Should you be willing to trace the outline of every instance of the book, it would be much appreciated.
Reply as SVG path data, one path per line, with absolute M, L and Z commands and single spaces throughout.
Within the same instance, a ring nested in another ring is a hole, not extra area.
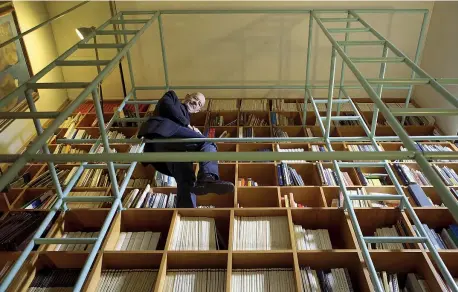
M 167 270 L 165 277 L 164 289 L 162 291 L 166 292 L 187 291 L 225 291 L 226 281 L 226 271 L 221 269 L 187 269 L 185 270 Z
M 171 247 L 172 250 L 217 250 L 217 245 L 216 224 L 214 218 L 200 217 L 186 217 L 177 215 L 173 232 Z
M 144 292 L 153 291 L 157 276 L 157 270 L 149 269 L 132 269 L 130 270 L 102 270 L 101 273 L 99 283 L 97 287 L 96 291 L 135 291 Z

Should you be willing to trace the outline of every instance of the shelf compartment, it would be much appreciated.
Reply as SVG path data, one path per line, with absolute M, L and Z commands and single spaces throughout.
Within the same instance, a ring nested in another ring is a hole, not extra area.
M 287 199 L 290 200 L 289 195 L 291 193 L 293 193 L 294 201 L 299 204 L 301 204 L 305 207 L 326 207 L 326 204 L 324 196 L 319 187 L 280 187 L 280 199 L 284 198 L 285 195 L 287 195 Z M 283 202 L 285 201 L 281 200 L 283 204 L 282 207 L 285 207 Z
M 238 163 L 238 170 L 237 185 L 240 178 L 246 179 L 250 178 L 254 181 L 258 183 L 258 186 L 277 186 L 276 172 L 276 168 L 274 164 L 252 163 Z
M 202 127 L 206 125 L 207 117 L 207 113 L 208 112 L 205 111 L 196 113 L 190 115 L 190 121 L 192 126 L 198 127 Z
M 278 188 L 260 187 L 239 187 L 237 191 L 237 203 L 240 208 L 270 207 L 280 207 L 278 193 Z
M 281 117 L 286 117 L 293 122 L 293 124 L 287 126 L 298 126 L 302 125 L 302 121 L 301 114 L 303 113 L 295 112 L 286 112 L 274 111 L 276 112 L 271 112 L 271 114 L 275 114 L 279 117 L 277 119 L 277 123 L 283 118 Z M 274 125 L 272 122 L 272 118 L 271 120 L 272 126 L 282 126 L 280 125 Z

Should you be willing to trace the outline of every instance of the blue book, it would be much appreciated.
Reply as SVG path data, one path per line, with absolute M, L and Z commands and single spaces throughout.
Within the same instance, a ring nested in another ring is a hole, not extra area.
M 454 224 L 452 224 L 448 227 L 450 227 L 450 229 L 455 236 L 456 237 L 458 238 L 458 225 Z
M 279 186 L 284 186 L 282 171 L 282 168 L 280 164 L 278 165 L 277 166 L 277 170 L 278 182 Z
M 419 207 L 424 207 L 433 206 L 427 196 L 422 189 L 418 184 L 412 184 L 408 186 L 408 190 L 414 200 Z

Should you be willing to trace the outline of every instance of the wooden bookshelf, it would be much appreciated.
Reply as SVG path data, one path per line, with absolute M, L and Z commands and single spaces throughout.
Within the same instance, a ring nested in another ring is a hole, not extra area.
M 332 206 L 332 201 L 339 198 L 340 188 L 335 186 L 325 186 L 320 179 L 317 164 L 321 162 L 324 168 L 334 168 L 330 162 L 322 161 L 288 162 L 303 178 L 305 186 L 279 186 L 277 168 L 280 161 L 253 162 L 249 161 L 219 161 L 220 178 L 235 183 L 235 191 L 231 194 L 198 196 L 197 204 L 203 206 L 212 205 L 216 208 L 178 209 L 140 209 L 130 208 L 117 213 L 110 226 L 92 269 L 85 283 L 84 291 L 95 291 L 103 269 L 156 269 L 158 273 L 154 291 L 161 291 L 167 271 L 175 269 L 198 269 L 211 268 L 227 270 L 226 291 L 230 291 L 232 271 L 238 269 L 287 268 L 292 270 L 298 291 L 302 291 L 299 268 L 309 266 L 314 269 L 348 268 L 355 291 L 371 291 L 372 287 L 367 269 L 348 214 L 341 209 Z M 264 126 L 253 126 L 255 137 L 272 137 L 274 128 L 279 127 L 291 137 L 306 137 L 300 107 L 301 99 L 284 101 L 296 105 L 296 111 L 273 111 L 271 102 L 269 111 L 240 111 L 240 99 L 236 111 L 212 111 L 211 100 L 208 110 L 192 116 L 191 123 L 203 132 L 211 127 L 216 128 L 216 137 L 226 130 L 233 137 L 238 137 L 238 128 L 247 126 L 241 123 L 241 115 L 252 114 L 268 123 Z M 250 217 L 263 216 L 281 216 L 288 219 L 291 246 L 284 250 L 255 251 L 233 250 L 234 220 L 236 216 Z M 415 248 L 399 250 L 370 250 L 376 270 L 401 273 L 415 272 L 423 276 L 433 291 L 440 291 L 443 287 L 428 253 L 421 245 L 416 244 Z M 226 248 L 212 251 L 181 251 L 171 250 L 171 239 L 178 215 L 193 217 L 208 217 L 213 218 Z M 53 251 L 53 246 L 42 246 L 32 254 L 30 260 L 13 285 L 24 290 L 29 286 L 36 271 L 45 267 L 64 268 L 81 268 L 90 251 Z M 80 231 L 93 232 L 100 230 L 110 204 L 103 204 L 101 208 L 73 209 L 64 213 L 60 211 L 45 237 L 61 237 L 64 232 Z M 413 234 L 412 221 L 406 213 L 396 208 L 354 208 L 364 236 L 372 236 L 376 228 L 390 226 L 399 221 Z M 30 210 L 21 209 L 25 203 L 54 188 L 33 188 L 27 186 L 12 189 L 0 195 L 1 220 L 10 212 L 48 212 L 42 209 Z M 139 232 L 143 231 L 161 232 L 161 236 L 156 251 L 114 251 L 120 232 Z M 298 250 L 293 233 L 294 224 L 310 229 L 329 229 L 333 250 Z M 253 152 L 253 156 L 261 150 L 277 151 L 277 144 L 282 149 L 302 148 L 306 151 L 312 151 L 312 145 L 324 145 L 319 143 L 217 143 L 219 152 Z M 422 223 L 428 224 L 432 228 L 443 228 L 455 222 L 446 207 L 418 207 L 407 190 L 407 186 L 402 187 Z M 348 173 L 354 185 L 349 190 L 363 188 L 367 192 L 397 194 L 392 182 L 382 186 L 363 186 L 355 168 L 342 169 Z M 92 127 L 95 115 L 90 108 L 88 113 L 84 113 L 76 128 L 85 130 L 95 138 L 99 136 L 98 126 Z M 351 137 L 364 135 L 360 126 L 332 126 L 331 136 Z M 454 276 L 458 276 L 458 250 L 441 250 L 440 254 Z M 432 135 L 435 126 L 407 126 L 407 132 L 412 135 Z M 27 165 L 21 172 L 29 171 L 34 178 L 47 171 L 47 165 L 40 163 Z M 275 126 L 270 118 L 272 112 L 292 118 L 293 125 Z M 315 136 L 321 136 L 320 129 L 315 123 L 315 112 L 308 112 L 306 124 Z M 109 196 L 112 192 L 111 187 L 75 187 L 74 192 L 94 191 Z M 151 169 L 138 164 L 132 178 L 152 178 Z M 433 187 L 425 186 L 424 191 L 437 206 L 442 203 L 439 195 Z M 110 129 L 125 134 L 128 138 L 137 134 L 137 127 L 114 127 Z M 293 192 L 295 202 L 306 206 L 302 208 L 286 207 L 284 197 Z M 395 142 L 381 142 L 381 146 L 387 151 L 399 151 L 403 143 Z M 240 178 L 250 178 L 259 183 L 258 187 L 245 187 L 237 185 Z M 1 252 L 0 269 L 8 259 L 16 259 L 19 252 Z M 382 167 L 362 167 L 361 171 L 367 173 L 387 173 Z M 349 146 L 357 143 L 332 143 L 334 150 L 349 151 Z M 152 187 L 153 192 L 176 193 L 176 187 Z M 225 119 L 223 126 L 210 126 L 210 121 L 220 115 Z M 439 165 L 449 167 L 458 172 L 458 162 L 433 162 Z M 129 145 L 112 144 L 118 153 L 129 152 Z M 377 135 L 394 135 L 389 128 L 377 127 Z M 454 144 L 449 142 L 423 142 L 427 144 L 439 144 L 458 151 Z M 74 144 L 73 148 L 89 151 L 91 144 Z M 419 169 L 415 162 L 401 162 L 413 169 Z M 60 164 L 61 169 L 71 169 L 76 164 Z M 363 112 L 364 117 L 369 123 L 372 118 L 371 113 Z M 104 116 L 106 123 L 112 117 L 113 113 L 108 111 Z M 62 128 L 55 134 L 62 138 L 67 129 Z M 51 153 L 58 146 L 52 140 L 49 146 Z M 389 164 L 394 173 L 398 176 L 392 160 Z M 234 120 L 238 121 L 229 127 L 225 125 Z M 124 196 L 134 188 L 127 187 Z M 370 102 L 360 98 L 356 103 L 360 102 Z M 389 99 L 385 102 L 399 102 Z M 142 110 L 141 117 L 147 113 Z

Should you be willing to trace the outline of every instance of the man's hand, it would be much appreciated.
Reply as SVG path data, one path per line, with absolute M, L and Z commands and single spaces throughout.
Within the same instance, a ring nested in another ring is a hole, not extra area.
M 200 130 L 196 127 L 189 125 L 188 124 L 188 128 L 189 128 L 200 134 L 202 134 Z

